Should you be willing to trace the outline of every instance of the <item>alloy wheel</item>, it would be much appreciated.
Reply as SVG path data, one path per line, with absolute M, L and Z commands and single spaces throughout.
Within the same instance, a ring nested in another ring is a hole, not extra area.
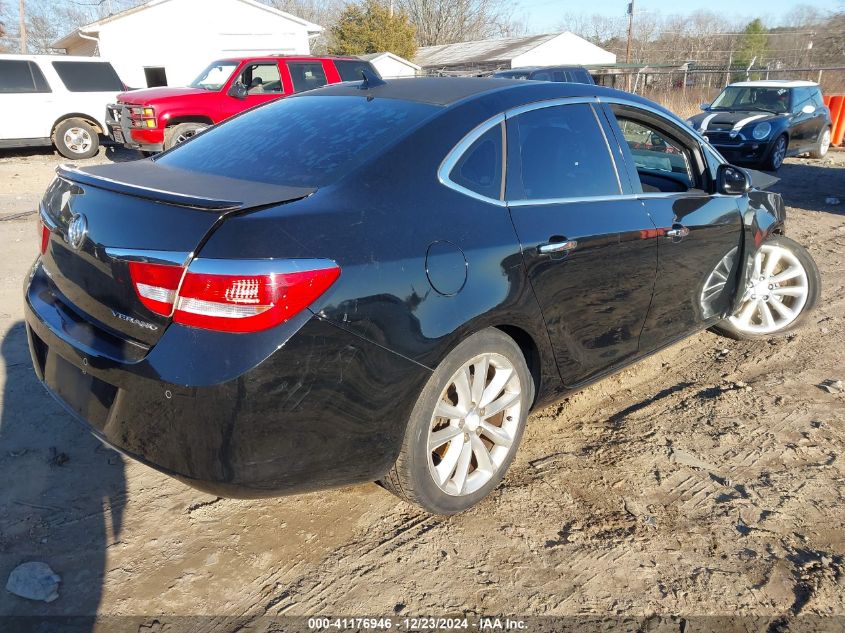
M 525 390 L 511 362 L 501 354 L 490 353 L 477 356 L 466 363 L 454 374 L 441 394 L 430 423 L 427 443 L 429 472 L 439 488 L 448 495 L 459 496 L 471 494 L 486 484 L 506 460 L 515 445 L 521 417 Z
M 79 127 L 71 127 L 65 133 L 63 139 L 67 148 L 74 153 L 83 154 L 90 150 L 93 143 L 93 139 L 88 131 Z
M 785 328 L 798 318 L 805 306 L 809 295 L 809 284 L 806 270 L 796 256 L 786 248 L 772 244 L 764 244 L 757 253 L 754 260 L 754 269 L 751 279 L 746 285 L 741 305 L 734 315 L 730 317 L 731 324 L 740 331 L 753 334 L 770 334 Z
M 780 167 L 784 160 L 786 152 L 786 141 L 784 137 L 780 137 L 777 141 L 775 146 L 773 150 L 772 162 L 772 166 L 776 169 Z
M 828 151 L 830 146 L 831 140 L 831 134 L 830 129 L 825 129 L 822 136 L 819 148 L 819 152 L 823 157 Z

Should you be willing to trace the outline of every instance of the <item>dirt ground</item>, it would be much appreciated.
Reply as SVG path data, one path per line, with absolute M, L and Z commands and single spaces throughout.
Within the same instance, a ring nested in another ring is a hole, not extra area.
M 845 267 L 845 151 L 821 161 L 788 159 L 777 187 L 789 206 L 787 234 L 805 244 L 819 263 L 824 283 L 821 304 L 805 326 L 786 339 L 739 343 L 704 332 L 533 416 L 515 462 L 503 484 L 476 509 L 448 519 L 430 517 L 401 502 L 374 484 L 301 496 L 255 501 L 227 500 L 206 496 L 102 447 L 48 397 L 33 376 L 21 320 L 21 284 L 38 246 L 33 209 L 60 159 L 44 151 L 0 154 L 0 577 L 3 584 L 13 568 L 24 561 L 44 561 L 61 577 L 58 600 L 48 604 L 26 601 L 0 589 L 0 615 L 197 615 L 244 616 L 237 627 L 227 620 L 203 620 L 194 630 L 230 631 L 262 615 L 596 615 L 619 617 L 726 615 L 794 616 L 808 614 L 845 616 L 845 396 L 818 387 L 825 379 L 845 379 L 845 304 L 842 272 Z M 139 631 L 168 630 L 144 616 Z M 119 153 L 94 160 L 123 160 L 132 156 Z

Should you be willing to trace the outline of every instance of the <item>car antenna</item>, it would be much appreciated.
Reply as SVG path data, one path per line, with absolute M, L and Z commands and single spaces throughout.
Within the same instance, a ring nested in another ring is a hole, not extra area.
M 363 81 L 358 89 L 365 90 L 383 85 L 387 85 L 385 81 L 368 69 L 361 69 L 361 73 L 363 77 Z

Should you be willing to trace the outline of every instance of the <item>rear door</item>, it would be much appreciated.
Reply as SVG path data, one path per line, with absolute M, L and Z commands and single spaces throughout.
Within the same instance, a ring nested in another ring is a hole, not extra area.
M 55 120 L 51 111 L 54 95 L 37 63 L 27 60 L 16 60 L 2 59 L 0 63 L 0 122 L 0 140 L 49 138 L 52 124 Z
M 287 67 L 291 80 L 294 92 L 299 93 L 321 87 L 329 83 L 329 74 L 322 61 L 317 60 L 312 61 L 287 61 Z M 330 83 L 335 83 L 340 80 L 338 78 Z M 331 68 L 332 74 L 336 74 L 335 70 Z
M 652 112 L 630 105 L 605 106 L 625 156 L 625 164 L 640 202 L 656 225 L 658 265 L 652 304 L 642 331 L 641 350 L 647 352 L 716 322 L 730 309 L 736 286 L 738 258 L 742 237 L 742 220 L 738 203 L 742 198 L 715 194 L 715 178 L 697 140 L 682 127 Z
M 657 263 L 656 231 L 642 203 L 632 198 L 626 174 L 618 174 L 614 161 L 621 158 L 618 147 L 608 141 L 608 132 L 591 103 L 575 102 L 548 106 L 549 102 L 518 110 L 507 119 L 508 149 L 507 198 L 514 225 L 521 243 L 526 270 L 543 313 L 563 382 L 569 386 L 582 382 L 637 354 L 639 336 L 649 308 Z
M 117 95 L 124 91 L 124 86 L 110 62 L 69 61 L 59 60 L 50 62 L 50 66 L 67 91 L 57 105 L 60 109 L 56 116 L 64 116 L 74 113 L 86 114 L 98 121 L 104 131 L 106 130 L 105 122 L 107 105 L 117 101 Z

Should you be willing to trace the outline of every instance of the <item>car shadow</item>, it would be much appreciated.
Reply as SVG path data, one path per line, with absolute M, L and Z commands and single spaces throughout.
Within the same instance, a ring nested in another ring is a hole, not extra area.
M 767 172 L 781 179 L 769 189 L 782 195 L 787 206 L 845 216 L 845 168 L 842 164 L 823 161 L 811 161 L 804 159 L 791 159 L 784 163 L 776 173 Z M 839 204 L 831 204 L 825 201 L 829 198 L 839 199 Z
M 145 157 L 141 152 L 129 149 L 121 145 L 106 142 L 101 145 L 98 155 L 91 159 L 76 160 L 64 157 L 52 147 L 44 146 L 24 148 L 0 149 L 0 159 L 7 160 L 16 160 L 34 157 L 54 157 L 58 163 L 65 163 L 78 164 L 83 166 L 95 162 L 102 162 L 101 158 L 105 158 L 108 162 L 121 163 L 144 159 Z
M 0 583 L 5 585 L 11 572 L 22 563 L 34 561 L 46 563 L 61 579 L 56 600 L 48 603 L 19 597 L 6 590 L 0 592 L 0 626 L 4 632 L 38 630 L 48 616 L 52 629 L 80 633 L 94 630 L 94 619 L 101 600 L 107 548 L 119 542 L 126 495 L 124 463 L 120 455 L 102 445 L 50 397 L 34 375 L 23 322 L 17 322 L 2 336 L 0 378 L 4 380 L 0 427 L 0 539 Z

